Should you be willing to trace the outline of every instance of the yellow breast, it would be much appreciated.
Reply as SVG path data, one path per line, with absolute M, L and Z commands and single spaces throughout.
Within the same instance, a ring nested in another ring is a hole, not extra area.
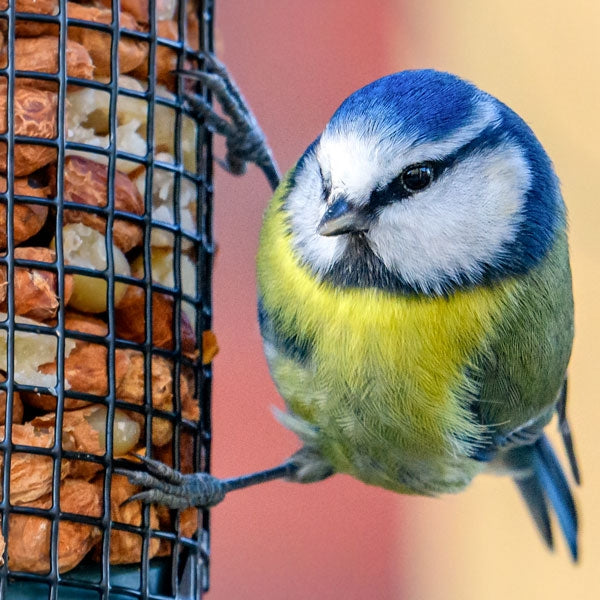
M 337 469 L 356 473 L 356 445 L 360 446 L 371 457 L 397 452 L 405 456 L 422 456 L 424 447 L 433 454 L 460 454 L 460 445 L 476 439 L 481 434 L 468 409 L 471 381 L 466 372 L 475 353 L 484 351 L 497 315 L 510 294 L 510 284 L 488 288 L 476 288 L 437 298 L 392 294 L 376 289 L 342 289 L 319 281 L 296 258 L 280 197 L 275 197 L 265 216 L 258 259 L 259 288 L 266 313 L 276 319 L 278 327 L 288 336 L 307 341 L 311 349 L 311 364 L 303 367 L 281 356 L 271 362 L 273 377 L 292 411 L 323 430 L 327 452 L 332 455 Z

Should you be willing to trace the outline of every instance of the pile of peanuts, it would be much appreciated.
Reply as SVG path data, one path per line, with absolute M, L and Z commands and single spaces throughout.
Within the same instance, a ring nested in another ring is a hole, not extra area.
M 12 444 L 50 450 L 58 433 L 65 451 L 81 453 L 81 459 L 63 458 L 60 464 L 60 511 L 101 518 L 109 508 L 103 506 L 104 472 L 103 460 L 85 457 L 123 457 L 145 452 L 146 428 L 151 427 L 152 455 L 173 466 L 172 445 L 175 420 L 189 425 L 180 429 L 180 469 L 192 473 L 193 429 L 200 415 L 194 388 L 193 363 L 210 361 L 217 347 L 211 332 L 204 332 L 201 344 L 196 338 L 196 308 L 191 301 L 174 302 L 174 293 L 152 291 L 152 347 L 166 351 L 151 354 L 151 390 L 146 389 L 146 359 L 142 352 L 117 341 L 146 342 L 145 306 L 147 297 L 144 278 L 172 289 L 179 280 L 183 293 L 192 299 L 197 297 L 196 257 L 197 183 L 175 174 L 178 161 L 192 174 L 196 166 L 197 125 L 185 115 L 176 121 L 175 109 L 167 104 L 154 104 L 154 140 L 147 140 L 148 99 L 142 96 L 149 84 L 149 42 L 126 33 L 150 31 L 148 0 L 121 0 L 119 17 L 118 73 L 111 73 L 111 33 L 69 24 L 66 43 L 66 66 L 69 77 L 107 83 L 116 78 L 120 89 L 134 90 L 138 95 L 117 95 L 115 132 L 110 130 L 110 91 L 70 82 L 66 91 L 63 138 L 90 148 L 66 149 L 62 173 L 57 173 L 57 147 L 20 142 L 14 144 L 13 182 L 7 182 L 7 143 L 0 142 L 0 218 L 0 321 L 6 321 L 9 286 L 13 285 L 15 323 L 55 327 L 61 303 L 65 312 L 64 373 L 62 382 L 67 393 L 97 395 L 98 401 L 65 396 L 61 431 L 56 432 L 57 334 L 16 330 L 14 336 L 14 381 L 19 388 L 10 398 L 0 389 L 0 439 L 5 439 L 9 428 Z M 15 78 L 13 105 L 15 134 L 51 140 L 58 136 L 58 81 L 24 76 Z M 0 538 L 0 546 L 11 570 L 38 573 L 49 572 L 51 519 L 15 511 L 8 515 L 8 539 Z M 48 453 L 11 452 L 10 461 L 10 504 L 50 509 L 55 460 Z M 14 64 L 15 70 L 57 74 L 59 61 L 58 23 L 20 18 L 15 21 Z M 60 519 L 57 560 L 61 573 L 75 567 L 86 557 L 101 559 L 102 531 L 98 526 Z M 112 24 L 111 0 L 84 2 L 49 0 L 16 0 L 16 12 L 57 15 L 62 4 L 69 18 L 103 24 Z M 159 38 L 185 41 L 188 48 L 197 49 L 199 28 L 193 2 L 186 2 L 184 32 L 179 32 L 177 0 L 156 0 L 156 31 Z M 117 474 L 110 481 L 110 519 L 115 523 L 141 525 L 142 509 L 139 501 L 120 506 L 137 489 Z M 154 72 L 156 96 L 175 101 L 177 50 L 158 44 Z M 142 536 L 115 528 L 110 531 L 110 563 L 132 563 L 141 561 Z M 63 202 L 98 208 L 77 210 L 72 204 L 62 205 L 62 253 L 67 270 L 59 298 L 55 256 L 57 229 L 56 206 Z M 107 294 L 111 288 L 114 302 L 114 383 L 109 386 Z M 117 149 L 140 157 L 140 161 L 117 158 L 114 178 L 109 176 L 107 157 L 93 149 L 106 147 L 115 139 Z M 111 387 L 120 405 L 114 412 L 112 448 L 106 448 L 107 410 L 106 398 Z M 174 532 L 169 511 L 150 506 L 150 527 Z M 190 509 L 179 514 L 179 533 L 189 538 L 197 528 L 197 511 Z M 7 133 L 8 84 L 0 74 L 0 133 Z M 112 252 L 114 273 L 140 280 L 138 286 L 123 281 L 107 286 L 107 252 Z M 7 67 L 8 20 L 0 17 L 0 67 Z M 7 227 L 12 227 L 15 265 L 13 281 L 7 281 Z M 7 378 L 7 325 L 0 329 L 0 377 Z M 150 558 L 171 552 L 171 542 L 152 537 L 149 546 Z M 108 189 L 112 186 L 116 217 L 107 233 Z M 15 198 L 12 224 L 7 226 L 7 193 L 10 186 Z M 149 179 L 143 160 L 151 147 L 155 166 Z M 97 276 L 67 271 L 69 265 L 97 271 Z M 150 236 L 151 256 L 144 262 L 143 237 Z M 71 331 L 98 337 L 97 342 L 69 337 Z M 63 191 L 56 203 L 35 203 L 35 199 L 55 199 L 59 188 Z M 147 419 L 144 404 L 151 401 L 155 414 Z M 174 260 L 179 248 L 179 278 L 174 276 Z M 150 211 L 151 227 L 145 227 L 142 217 Z M 179 126 L 180 147 L 175 147 L 176 122 Z M 186 358 L 177 370 L 174 363 L 179 355 Z M 0 0 L 0 10 L 7 10 L 9 0 Z M 20 266 L 19 260 L 35 261 L 35 265 Z M 177 345 L 173 324 L 180 323 Z M 5 457 L 0 453 L 0 469 L 4 469 Z M 145 277 L 145 265 L 151 264 L 151 273 Z

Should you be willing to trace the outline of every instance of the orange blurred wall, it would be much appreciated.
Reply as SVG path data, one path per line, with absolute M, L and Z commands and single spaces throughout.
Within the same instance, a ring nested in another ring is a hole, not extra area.
M 438 500 L 408 499 L 403 508 L 411 513 L 399 538 L 399 552 L 405 552 L 409 543 L 414 567 L 404 573 L 402 599 L 449 600 L 561 599 L 594 600 L 600 597 L 600 448 L 598 441 L 600 410 L 597 373 L 600 356 L 600 259 L 600 143 L 600 48 L 597 37 L 600 30 L 600 2 L 588 0 L 574 0 L 568 3 L 551 0 L 496 0 L 484 3 L 473 0 L 433 0 L 429 2 L 407 1 L 398 11 L 394 20 L 407 34 L 396 51 L 394 69 L 434 66 L 470 79 L 514 108 L 531 126 L 551 156 L 560 179 L 569 214 L 570 243 L 575 305 L 575 343 L 569 371 L 569 413 L 583 474 L 583 487 L 574 490 L 580 513 L 580 564 L 573 567 L 555 522 L 555 554 L 546 551 L 512 483 L 504 478 L 479 477 L 466 493 Z M 554 423 L 549 428 L 557 447 L 561 448 Z

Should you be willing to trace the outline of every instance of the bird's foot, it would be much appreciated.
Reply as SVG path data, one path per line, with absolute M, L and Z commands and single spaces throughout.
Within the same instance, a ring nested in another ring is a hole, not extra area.
M 115 470 L 115 473 L 126 476 L 130 483 L 146 488 L 145 490 L 135 494 L 125 501 L 126 504 L 137 500 L 164 505 L 172 509 L 183 509 L 194 506 L 204 508 L 211 507 L 221 502 L 228 491 L 222 481 L 207 473 L 197 473 L 185 475 L 158 461 L 146 457 L 138 456 L 148 471 L 132 470 Z
M 203 96 L 196 94 L 188 94 L 186 98 L 193 114 L 198 118 L 203 119 L 209 129 L 225 137 L 226 145 L 226 155 L 224 160 L 218 161 L 224 169 L 235 175 L 245 174 L 247 162 L 255 163 L 262 169 L 273 188 L 277 187 L 279 180 L 277 167 L 262 131 L 235 83 L 224 65 L 211 54 L 204 54 L 204 70 L 179 70 L 180 75 L 199 81 L 214 94 L 225 116 L 219 115 Z
M 219 479 L 207 473 L 197 473 L 185 475 L 158 461 L 142 456 L 136 455 L 146 467 L 146 471 L 136 470 L 115 469 L 115 473 L 127 477 L 130 483 L 146 488 L 148 488 L 131 496 L 125 503 L 139 500 L 164 505 L 174 509 L 182 509 L 194 506 L 200 508 L 208 508 L 220 503 L 228 492 L 279 479 L 285 479 L 302 482 L 317 481 L 328 476 L 330 472 L 324 474 L 323 469 L 312 470 L 307 467 L 315 462 L 311 461 L 305 464 L 297 460 L 298 452 L 294 457 L 273 468 L 229 479 Z M 297 470 L 303 466 L 306 470 L 297 477 Z

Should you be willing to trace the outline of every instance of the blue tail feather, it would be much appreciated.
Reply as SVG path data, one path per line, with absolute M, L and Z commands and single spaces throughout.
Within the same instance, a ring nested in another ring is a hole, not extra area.
M 515 480 L 542 535 L 548 546 L 552 548 L 552 535 L 548 509 L 548 503 L 556 514 L 560 527 L 567 542 L 573 560 L 577 562 L 578 554 L 578 521 L 576 508 L 569 484 L 548 439 L 543 434 L 533 445 L 516 449 L 521 468 L 525 462 L 529 468 L 529 473 L 517 475 Z
M 522 496 L 526 503 L 531 515 L 534 520 L 543 539 L 549 549 L 553 549 L 553 537 L 548 506 L 540 481 L 535 474 L 530 476 L 515 478 L 515 482 Z

